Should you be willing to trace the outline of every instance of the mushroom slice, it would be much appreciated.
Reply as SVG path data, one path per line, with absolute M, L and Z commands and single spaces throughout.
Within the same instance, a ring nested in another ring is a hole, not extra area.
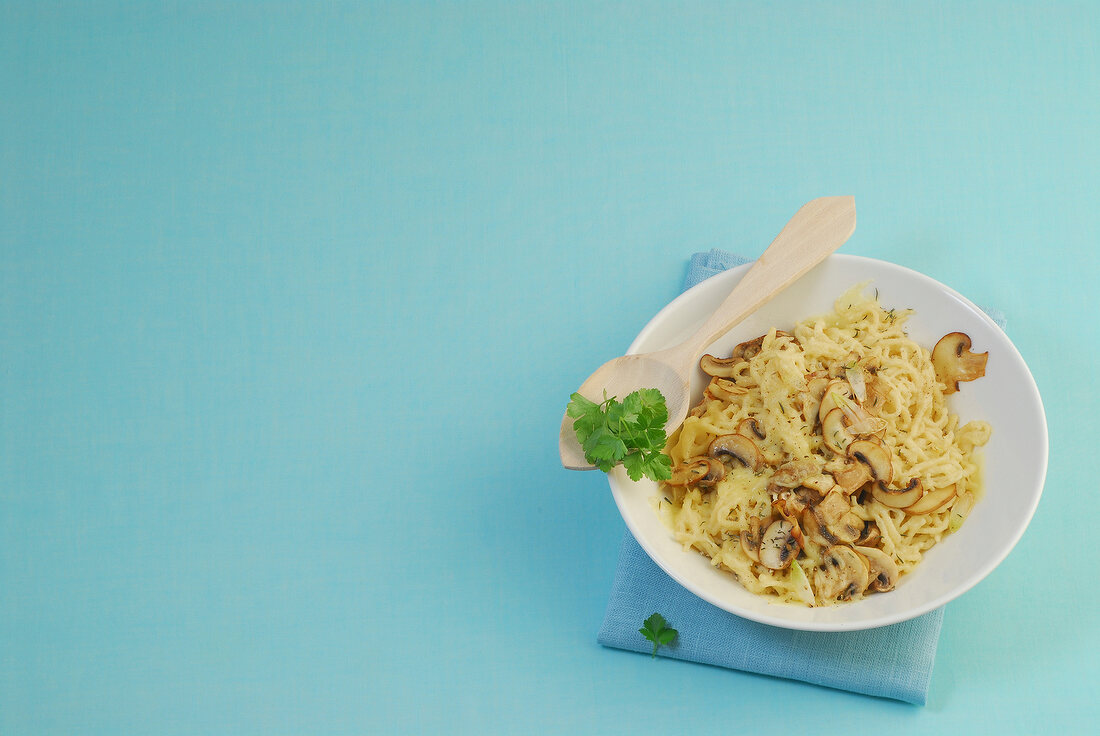
M 820 403 L 818 416 L 820 421 L 824 422 L 824 418 L 833 410 L 839 407 L 838 397 L 851 398 L 851 388 L 844 380 L 832 380 L 826 386 Z
M 759 563 L 760 561 L 761 519 L 758 517 L 752 517 L 750 521 L 750 527 L 740 532 L 740 541 L 741 547 L 745 554 L 753 561 Z
M 803 480 L 819 473 L 819 467 L 814 461 L 806 459 L 790 461 L 781 465 L 771 477 L 770 483 L 783 488 L 795 488 L 802 484 Z
M 783 519 L 791 524 L 792 528 L 790 533 L 797 543 L 800 549 L 805 549 L 805 538 L 798 521 L 798 515 L 806 507 L 797 505 L 796 499 L 792 496 L 787 498 L 778 498 L 773 501 L 772 506 L 780 515 Z
M 956 487 L 953 483 L 952 485 L 941 488 L 932 489 L 910 506 L 905 508 L 906 513 L 913 515 L 918 515 L 930 513 L 940 508 L 954 497 L 956 493 Z
M 704 391 L 704 395 L 710 399 L 715 399 L 728 402 L 735 396 L 744 395 L 748 393 L 748 389 L 738 386 L 734 381 L 724 378 L 714 377 L 710 382 Z
M 712 488 L 727 475 L 727 468 L 722 462 L 713 458 L 707 458 L 709 467 L 707 474 L 696 483 L 701 488 Z
M 856 545 L 864 547 L 877 547 L 881 539 L 881 534 L 877 524 L 873 521 L 869 521 L 865 523 L 864 528 L 859 537 L 855 542 Z
M 903 509 L 914 504 L 923 494 L 923 487 L 918 477 L 913 479 L 903 488 L 897 489 L 889 487 L 881 481 L 876 482 L 872 488 L 872 494 L 875 500 L 891 508 Z
M 828 413 L 822 420 L 821 425 L 822 438 L 826 447 L 840 455 L 846 454 L 847 447 L 854 438 L 849 433 L 845 424 L 845 415 L 841 409 L 835 408 Z
M 946 335 L 939 340 L 933 349 L 931 359 L 938 380 L 946 385 L 945 394 L 950 394 L 959 390 L 959 382 L 972 381 L 985 375 L 988 353 L 974 353 L 970 351 L 972 344 L 971 338 L 966 333 L 954 332 Z
M 751 439 L 754 437 L 762 440 L 766 438 L 766 435 L 756 418 L 748 417 L 740 422 L 737 428 L 737 433 L 742 435 Z
M 869 583 L 867 589 L 880 592 L 884 592 L 893 589 L 900 575 L 899 569 L 893 558 L 877 548 L 861 546 L 857 546 L 853 549 L 867 560 L 869 569 Z
M 792 491 L 784 491 L 784 495 L 777 498 L 773 504 L 785 518 L 794 522 L 798 516 L 807 508 L 820 503 L 822 499 L 822 494 L 807 487 L 800 487 Z
M 803 479 L 802 485 L 808 488 L 823 494 L 830 492 L 836 485 L 834 478 L 830 475 L 823 473 L 819 473 Z
M 800 526 L 804 533 L 812 541 L 819 546 L 824 547 L 837 543 L 837 539 L 827 537 L 824 531 L 818 521 L 816 516 L 811 508 L 808 508 L 803 511 Z
M 761 537 L 760 550 L 760 563 L 772 570 L 784 570 L 797 555 L 800 548 L 800 544 L 793 532 L 796 526 L 784 519 L 774 521 L 766 530 Z
M 849 511 L 851 507 L 848 499 L 838 492 L 827 494 L 823 499 L 815 508 L 819 516 L 819 520 L 827 521 L 836 520 L 841 516 Z
M 867 465 L 875 479 L 889 485 L 893 478 L 893 471 L 891 453 L 883 445 L 870 440 L 860 439 L 852 442 L 847 449 L 848 456 Z
M 716 437 L 711 443 L 708 452 L 711 457 L 721 459 L 734 458 L 755 472 L 759 471 L 763 465 L 764 459 L 759 450 L 752 440 L 740 434 L 728 434 Z
M 761 335 L 757 337 L 739 344 L 732 350 L 730 359 L 738 362 L 750 360 L 760 352 L 765 335 Z
M 878 416 L 885 406 L 888 397 L 879 386 L 880 382 L 876 379 L 869 382 L 867 389 L 867 398 L 862 404 L 865 411 L 874 416 Z
M 815 490 L 808 487 L 799 487 L 792 492 L 791 497 L 804 507 L 813 506 L 819 503 L 823 500 L 823 494 Z
M 717 358 L 709 354 L 704 354 L 700 359 L 699 366 L 709 376 L 721 378 L 732 378 L 736 373 L 736 365 L 742 361 L 736 358 L 722 359 Z
M 853 510 L 847 496 L 837 491 L 828 494 L 817 506 L 813 508 L 813 513 L 825 538 L 833 542 L 852 543 L 858 539 L 864 527 L 864 522 Z
M 821 404 L 829 381 L 825 376 L 815 376 L 808 381 L 806 391 L 800 393 L 802 405 L 802 415 L 805 420 L 810 423 L 811 427 L 819 421 Z
M 837 484 L 846 494 L 850 495 L 854 493 L 867 483 L 874 480 L 869 464 L 861 462 L 850 462 L 842 469 L 832 471 L 832 475 Z
M 726 475 L 726 468 L 721 462 L 713 458 L 705 457 L 698 457 L 689 459 L 673 468 L 670 479 L 665 482 L 672 486 L 684 486 L 697 485 L 702 488 L 710 488 Z
M 815 572 L 815 582 L 818 595 L 824 600 L 850 600 L 852 596 L 860 594 L 867 588 L 870 581 L 870 566 L 866 559 L 850 547 L 842 545 L 834 545 L 824 551 L 821 565 Z

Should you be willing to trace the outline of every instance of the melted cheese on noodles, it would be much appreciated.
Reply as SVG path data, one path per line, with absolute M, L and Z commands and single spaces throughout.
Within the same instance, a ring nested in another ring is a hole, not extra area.
M 950 412 L 927 350 L 910 339 L 903 328 L 910 311 L 886 310 L 859 285 L 839 297 L 831 313 L 803 321 L 787 333 L 773 329 L 763 336 L 758 353 L 738 364 L 730 380 L 742 391 L 725 398 L 704 398 L 670 439 L 666 449 L 674 465 L 707 454 L 711 443 L 718 436 L 736 433 L 743 419 L 756 418 L 764 438 L 755 438 L 766 464 L 758 474 L 735 461 L 714 489 L 663 485 L 658 509 L 680 543 L 707 556 L 714 566 L 732 573 L 747 590 L 789 603 L 826 606 L 836 600 L 823 600 L 812 583 L 825 547 L 806 537 L 795 561 L 788 568 L 774 571 L 751 559 L 741 546 L 740 535 L 753 521 L 775 519 L 776 486 L 768 487 L 778 466 L 796 460 L 812 462 L 823 472 L 840 460 L 823 442 L 809 381 L 816 376 L 867 382 L 862 405 L 886 424 L 879 438 L 892 458 L 895 479 L 919 478 L 927 492 L 954 484 L 957 495 L 933 513 L 913 514 L 881 504 L 868 492 L 852 494 L 852 509 L 863 522 L 875 522 L 882 538 L 877 546 L 894 560 L 901 575 L 913 570 L 926 552 L 959 525 L 980 490 L 980 466 L 973 450 L 989 440 L 991 429 L 984 421 L 960 425 L 958 417 Z

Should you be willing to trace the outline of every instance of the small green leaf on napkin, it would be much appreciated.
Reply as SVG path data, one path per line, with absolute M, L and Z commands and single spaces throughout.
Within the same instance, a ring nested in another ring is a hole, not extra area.
M 653 651 L 651 656 L 655 658 L 657 651 L 659 645 L 670 645 L 676 638 L 678 634 L 677 630 L 667 627 L 667 623 L 663 616 L 659 613 L 655 613 L 645 620 L 644 625 L 639 631 L 645 638 L 653 642 Z

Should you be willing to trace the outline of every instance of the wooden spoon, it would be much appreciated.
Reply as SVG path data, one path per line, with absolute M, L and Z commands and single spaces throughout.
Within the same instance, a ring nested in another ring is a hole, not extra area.
M 666 431 L 671 431 L 682 423 L 688 412 L 690 397 L 690 379 L 705 348 L 790 285 L 842 245 L 854 232 L 856 221 L 854 196 L 816 198 L 802 206 L 712 315 L 695 333 L 676 346 L 656 352 L 622 356 L 605 363 L 584 382 L 578 390 L 581 395 L 599 403 L 605 395 L 621 398 L 640 388 L 657 388 L 664 395 L 669 415 Z M 563 467 L 575 470 L 591 470 L 595 467 L 586 460 L 572 425 L 574 420 L 567 415 L 562 420 L 559 441 L 559 449 Z

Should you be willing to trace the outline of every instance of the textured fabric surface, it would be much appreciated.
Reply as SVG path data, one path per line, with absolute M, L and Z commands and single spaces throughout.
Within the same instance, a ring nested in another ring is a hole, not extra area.
M 661 648 L 660 655 L 790 679 L 919 704 L 925 703 L 943 616 L 942 608 L 903 623 L 877 629 L 840 633 L 803 632 L 774 627 L 739 618 L 700 599 L 679 585 L 653 562 L 628 532 L 624 538 L 611 595 L 598 639 L 602 645 L 650 654 L 653 645 L 638 632 L 647 616 L 659 611 L 679 634 L 673 645 Z
M 650 653 L 653 645 L 638 632 L 644 620 L 653 612 L 660 612 L 680 634 L 673 646 L 660 649 L 665 656 L 785 678 L 923 705 L 927 696 L 943 615 L 942 608 L 904 623 L 876 629 L 842 633 L 801 632 L 769 626 L 737 617 L 708 603 L 684 589 L 654 563 L 628 532 L 624 537 L 612 592 L 598 639 L 605 646 Z M 746 263 L 748 259 L 718 249 L 692 255 L 684 285 L 684 290 L 724 270 Z M 994 310 L 984 309 L 1003 330 L 1004 316 Z

